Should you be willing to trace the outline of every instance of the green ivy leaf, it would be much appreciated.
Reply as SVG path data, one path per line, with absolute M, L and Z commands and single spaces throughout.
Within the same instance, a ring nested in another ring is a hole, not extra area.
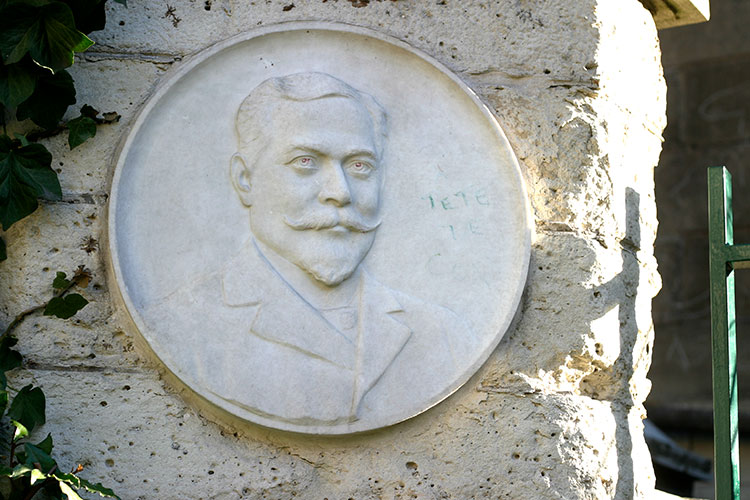
M 18 148 L 14 148 L 11 140 L 6 136 L 0 136 L 0 223 L 5 231 L 14 223 L 32 213 L 38 207 L 37 196 L 53 200 L 61 199 L 62 195 L 60 185 L 55 172 L 50 168 L 51 160 L 51 155 L 43 145 L 34 143 Z
M 46 422 L 45 415 L 45 408 L 46 404 L 44 394 L 40 388 L 35 388 L 30 384 L 21 389 L 18 394 L 14 397 L 9 410 L 8 415 L 11 419 L 21 423 L 31 432 L 37 425 L 42 425 Z M 27 454 L 29 449 L 26 449 Z
M 14 420 L 11 420 L 12 425 L 16 428 L 14 432 L 13 441 L 17 441 L 23 438 L 28 437 L 29 433 L 28 429 L 22 424 Z
M 74 315 L 89 302 L 84 297 L 74 292 L 63 297 L 53 297 L 47 305 L 43 313 L 45 316 L 55 316 L 62 319 L 68 319 Z
M 82 488 L 89 492 L 96 493 L 103 497 L 114 498 L 120 500 L 120 497 L 115 494 L 111 489 L 105 487 L 99 483 L 92 483 L 73 474 L 69 474 L 56 472 L 52 475 L 59 480 L 58 481 L 67 483 L 78 489 Z
M 7 258 L 7 252 L 6 245 L 3 239 L 0 236 L 0 262 L 6 260 Z
M 40 448 L 30 443 L 24 443 L 24 450 L 26 454 L 25 465 L 32 467 L 37 467 L 48 473 L 57 465 L 54 459 L 50 455 Z
M 80 52 L 92 45 L 93 41 L 77 30 L 71 9 L 65 3 L 54 1 L 44 5 L 35 6 L 24 3 L 9 3 L 2 11 L 0 18 L 0 52 L 6 65 L 17 62 L 28 52 L 36 63 L 55 72 L 73 64 L 74 52 Z
M 10 349 L 17 344 L 18 340 L 14 337 L 9 335 L 3 338 L 0 342 L 0 371 L 5 372 L 21 366 L 22 361 L 22 357 L 19 352 Z
M 0 416 L 2 416 L 5 412 L 9 399 L 9 395 L 7 391 L 8 390 L 3 390 L 1 391 L 0 392 Z M 4 383 L 7 387 L 7 381 L 4 381 Z M 4 374 L 3 373 L 3 378 L 5 378 Z
M 92 483 L 86 480 L 82 479 L 81 480 L 82 485 L 86 491 L 93 493 L 98 493 L 101 497 L 114 498 L 120 500 L 120 497 L 114 493 L 114 491 L 109 488 L 104 487 L 101 483 Z
M 36 124 L 47 129 L 53 129 L 58 126 L 68 107 L 76 102 L 76 93 L 73 80 L 69 73 L 63 70 L 54 74 L 47 74 L 38 79 L 33 93 L 25 101 L 18 105 L 16 115 L 20 121 L 29 118 Z
M 34 485 L 37 481 L 46 479 L 47 476 L 40 470 L 35 468 L 31 471 L 30 478 L 30 485 Z
M 48 434 L 46 438 L 42 441 L 36 445 L 36 446 L 48 454 L 51 454 L 53 446 L 53 441 L 51 435 L 52 434 Z
M 5 477 L 9 476 L 13 473 L 13 469 L 7 466 L 0 464 L 0 476 L 5 476 Z
M 69 136 L 68 138 L 69 146 L 71 150 L 84 142 L 88 139 L 95 136 L 96 132 L 96 122 L 92 119 L 86 116 L 80 116 L 74 119 L 73 119 L 68 122 Z
M 60 480 L 59 485 L 61 490 L 66 496 L 68 500 L 84 500 L 66 483 Z
M 60 0 L 69 6 L 73 14 L 76 28 L 85 34 L 95 31 L 103 29 L 106 23 L 106 19 L 105 6 L 106 0 Z
M 58 271 L 54 280 L 52 284 L 53 288 L 57 290 L 61 290 L 67 287 L 71 284 L 70 280 L 66 279 L 66 273 Z
M 59 487 L 59 482 L 57 481 L 51 482 L 53 481 L 48 481 L 44 483 L 43 489 L 49 500 L 65 500 L 64 496 L 61 491 Z
M 4 500 L 12 500 L 9 494 L 13 493 L 13 482 L 9 476 L 0 475 L 0 497 Z M 1 3 L 4 0 L 0 0 Z
M 10 477 L 15 478 L 26 476 L 31 474 L 29 473 L 34 469 L 31 467 L 29 467 L 25 464 L 20 464 L 15 466 L 12 471 Z
M 8 396 L 5 390 L 7 387 L 7 377 L 6 372 L 15 368 L 21 366 L 22 358 L 19 352 L 9 349 L 13 345 L 17 342 L 15 338 L 8 336 L 3 339 L 0 343 L 0 417 L 5 410 L 8 400 Z
M 14 108 L 27 99 L 33 93 L 36 83 L 36 76 L 34 73 L 33 68 L 29 68 L 27 64 L 23 64 L 28 60 L 25 60 L 16 64 L 4 65 L 0 65 L 0 101 L 6 108 Z

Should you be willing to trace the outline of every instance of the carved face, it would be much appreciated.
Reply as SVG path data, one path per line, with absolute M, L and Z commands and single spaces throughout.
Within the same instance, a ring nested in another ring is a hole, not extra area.
M 253 160 L 243 157 L 241 169 L 234 166 L 235 186 L 246 204 L 251 205 L 250 214 L 251 229 L 257 238 L 283 257 L 328 286 L 338 285 L 352 274 L 371 247 L 379 220 L 380 190 L 384 179 L 375 144 L 373 122 L 365 108 L 352 98 L 332 97 L 310 101 L 282 101 L 272 114 L 266 132 L 266 143 Z

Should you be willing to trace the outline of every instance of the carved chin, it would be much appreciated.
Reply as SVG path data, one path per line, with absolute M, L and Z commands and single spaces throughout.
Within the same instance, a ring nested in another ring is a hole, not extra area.
M 356 245 L 346 244 L 319 245 L 313 245 L 300 252 L 294 263 L 321 283 L 327 286 L 337 286 L 350 277 L 354 272 L 369 250 L 372 240 Z
M 357 267 L 358 263 L 343 268 L 339 266 L 333 267 L 325 265 L 314 266 L 305 270 L 318 281 L 330 287 L 339 285 L 345 280 L 349 278 Z

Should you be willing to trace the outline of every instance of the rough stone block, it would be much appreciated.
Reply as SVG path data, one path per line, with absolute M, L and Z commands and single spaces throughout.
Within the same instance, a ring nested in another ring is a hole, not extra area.
M 70 70 L 76 82 L 77 104 L 68 111 L 65 119 L 71 119 L 79 115 L 80 108 L 86 103 L 102 113 L 114 112 L 121 116 L 115 123 L 98 125 L 95 137 L 85 142 L 74 150 L 70 150 L 68 143 L 68 133 L 64 132 L 41 141 L 52 153 L 54 161 L 53 167 L 58 171 L 62 189 L 66 198 L 82 194 L 93 195 L 102 195 L 106 193 L 113 168 L 114 156 L 119 143 L 138 110 L 171 62 L 142 61 L 133 58 L 113 59 L 108 55 L 87 54 L 79 58 Z
M 569 232 L 547 232 L 539 236 L 533 248 L 529 287 L 523 300 L 521 312 L 523 318 L 504 340 L 482 377 L 482 384 L 512 388 L 518 392 L 562 390 L 600 400 L 630 400 L 649 391 L 644 372 L 649 368 L 640 361 L 649 359 L 643 342 L 650 342 L 651 322 L 647 312 L 645 317 L 637 312 L 648 305 L 635 300 L 636 290 L 647 299 L 654 289 L 647 284 L 648 272 L 641 272 L 636 256 L 627 249 L 609 249 Z M 619 262 L 619 266 L 600 267 L 594 263 Z
M 621 411 L 609 404 L 581 397 L 547 394 L 523 396 L 488 387 L 458 393 L 454 406 L 435 409 L 443 415 L 438 419 L 421 417 L 378 433 L 344 438 L 312 438 L 251 428 L 222 428 L 203 419 L 150 375 L 124 372 L 81 372 L 72 386 L 68 373 L 37 370 L 19 374 L 21 384 L 31 379 L 48 393 L 48 422 L 37 434 L 52 433 L 62 467 L 84 464 L 86 477 L 112 486 L 124 498 L 254 498 L 285 499 L 293 497 L 347 498 L 462 497 L 468 491 L 491 498 L 539 498 L 539 492 L 546 491 L 563 498 L 609 498 L 621 491 L 643 490 L 630 474 L 617 472 L 617 463 L 627 462 L 637 447 L 629 439 L 639 424 L 618 424 L 614 415 Z
M 3 236 L 7 244 L 8 260 L 2 264 L 6 274 L 0 294 L 3 313 L 7 315 L 24 310 L 46 300 L 52 293 L 52 283 L 56 272 L 61 271 L 70 276 L 81 265 L 95 273 L 92 285 L 97 284 L 103 289 L 103 274 L 99 255 L 102 224 L 102 199 L 88 196 L 84 198 L 52 203 L 45 203 L 30 216 L 13 225 Z
M 91 272 L 91 279 L 86 289 L 75 289 L 90 302 L 73 319 L 64 320 L 36 313 L 26 318 L 13 332 L 19 339 L 19 348 L 30 364 L 60 367 L 69 366 L 78 367 L 117 366 L 124 362 L 138 364 L 138 357 L 133 354 L 132 341 L 124 333 L 116 318 L 112 317 L 114 312 L 108 290 L 102 256 L 101 204 L 81 202 L 66 203 L 62 202 L 43 205 L 32 215 L 14 225 L 4 236 L 8 246 L 9 259 L 3 263 L 5 276 L 0 293 L 1 313 L 4 325 L 23 311 L 48 301 L 53 295 L 52 283 L 58 271 L 65 272 L 69 279 L 80 265 Z
M 101 49 L 116 52 L 187 55 L 229 36 L 254 28 L 276 23 L 301 20 L 327 20 L 370 27 L 410 43 L 443 61 L 456 71 L 503 71 L 512 75 L 547 74 L 561 80 L 577 80 L 585 77 L 592 62 L 596 43 L 596 30 L 592 27 L 594 1 L 570 2 L 561 0 L 528 2 L 522 5 L 506 0 L 496 3 L 447 1 L 425 2 L 360 1 L 294 2 L 285 0 L 234 2 L 226 0 L 213 0 L 210 4 L 198 1 L 175 3 L 171 12 L 167 5 L 131 2 L 127 10 L 118 5 L 108 5 L 108 14 L 113 20 L 103 32 L 94 34 L 94 38 Z

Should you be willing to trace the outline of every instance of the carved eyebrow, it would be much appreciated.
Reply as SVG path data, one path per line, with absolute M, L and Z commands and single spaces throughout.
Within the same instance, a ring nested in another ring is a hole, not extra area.
M 295 145 L 287 151 L 286 155 L 290 155 L 298 153 L 308 153 L 318 155 L 322 155 L 326 154 L 322 152 L 321 148 L 313 146 L 307 145 Z
M 308 154 L 312 154 L 320 156 L 329 156 L 325 151 L 326 149 L 324 145 L 312 144 L 296 144 L 289 149 L 286 153 L 287 155 L 291 155 L 299 153 Z M 368 148 L 360 148 L 346 153 L 345 159 L 349 159 L 357 157 L 366 157 L 372 160 L 378 160 L 375 152 Z
M 373 160 L 378 160 L 374 152 L 368 149 L 362 149 L 360 150 L 356 150 L 350 153 L 346 157 L 346 159 L 349 159 L 357 157 L 367 157 Z

